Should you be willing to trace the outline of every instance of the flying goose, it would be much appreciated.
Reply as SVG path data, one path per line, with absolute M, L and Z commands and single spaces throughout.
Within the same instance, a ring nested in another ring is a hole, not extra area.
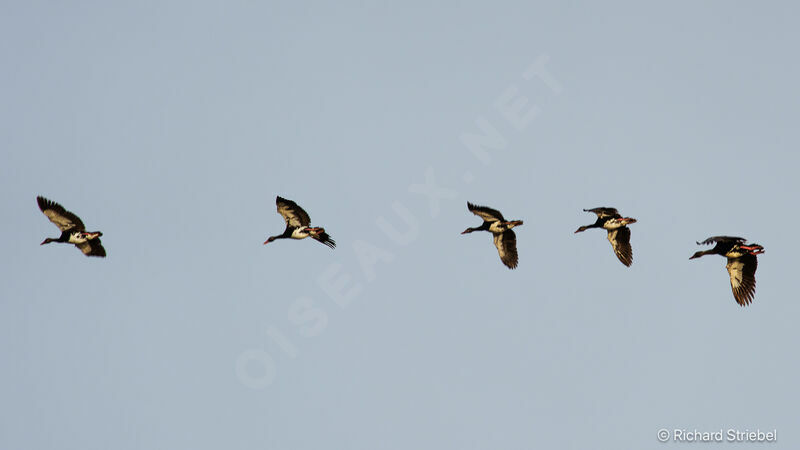
M 602 228 L 608 231 L 608 239 L 611 244 L 614 251 L 621 263 L 628 267 L 632 265 L 633 260 L 632 249 L 630 242 L 631 231 L 626 225 L 638 222 L 633 218 L 622 217 L 615 208 L 605 207 L 599 207 L 591 209 L 585 209 L 582 211 L 595 213 L 598 217 L 594 224 L 579 227 L 574 233 L 579 233 L 591 228 Z
M 711 253 L 727 257 L 726 269 L 729 273 L 733 295 L 737 303 L 741 306 L 748 306 L 754 298 L 756 283 L 755 274 L 758 264 L 757 255 L 765 252 L 764 248 L 757 244 L 746 244 L 746 239 L 740 237 L 722 236 L 714 236 L 696 244 L 701 245 L 716 244 L 712 249 L 697 252 L 689 259 L 695 259 Z
M 41 196 L 37 196 L 37 202 L 40 209 L 48 218 L 53 223 L 62 231 L 61 236 L 57 238 L 46 238 L 40 245 L 48 244 L 52 242 L 67 243 L 73 244 L 87 256 L 106 257 L 106 252 L 100 241 L 101 232 L 87 232 L 83 223 L 80 218 L 57 203 L 49 200 Z
M 318 227 L 310 227 L 310 218 L 306 211 L 294 202 L 290 200 L 276 196 L 277 212 L 286 220 L 286 228 L 283 234 L 269 237 L 263 244 L 267 244 L 277 239 L 283 239 L 287 238 L 300 239 L 311 237 L 332 249 L 336 246 L 335 241 L 325 232 L 324 228 Z
M 494 243 L 497 248 L 501 261 L 510 269 L 515 269 L 518 264 L 518 257 L 516 245 L 516 236 L 512 228 L 523 224 L 522 220 L 506 221 L 501 213 L 494 209 L 483 206 L 477 206 L 468 202 L 467 205 L 469 211 L 483 219 L 482 226 L 468 228 L 460 234 L 471 233 L 475 231 L 490 231 L 493 235 Z

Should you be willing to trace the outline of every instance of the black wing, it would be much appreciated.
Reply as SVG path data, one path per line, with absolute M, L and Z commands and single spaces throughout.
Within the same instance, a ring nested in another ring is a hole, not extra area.
M 292 227 L 297 228 L 310 225 L 310 217 L 302 208 L 293 201 L 277 196 L 276 198 L 277 212 L 284 217 L 288 227 Z
M 632 250 L 630 243 L 630 239 L 631 233 L 629 227 L 621 227 L 617 229 L 608 231 L 608 239 L 611 244 L 614 251 L 620 261 L 626 266 L 630 267 L 633 261 Z
M 467 204 L 469 211 L 480 217 L 487 222 L 495 222 L 499 221 L 504 222 L 505 220 L 502 214 L 498 211 L 494 209 L 488 207 L 475 205 L 468 202 Z
M 518 256 L 516 244 L 516 236 L 513 230 L 504 231 L 506 232 L 494 234 L 494 243 L 497 248 L 501 261 L 508 267 L 511 269 L 515 269 L 518 264 Z
M 589 209 L 584 209 L 585 212 L 591 212 L 597 214 L 598 218 L 605 218 L 609 217 L 616 218 L 622 217 L 621 216 L 616 208 L 608 207 L 599 207 L 595 208 Z
M 336 242 L 325 232 L 321 233 L 317 234 L 319 235 L 312 235 L 311 237 L 316 240 L 322 243 L 332 249 L 334 249 L 336 245 Z
M 756 256 L 751 254 L 747 254 L 738 258 L 729 258 L 726 267 L 729 273 L 733 294 L 736 301 L 740 306 L 746 306 L 750 304 L 754 297 L 756 284 L 755 273 L 758 265 Z
M 75 244 L 77 248 L 81 250 L 86 256 L 106 257 L 106 252 L 99 238 L 95 238 L 87 241 L 87 242 L 80 244 Z
M 62 231 L 85 231 L 85 226 L 79 217 L 73 213 L 68 211 L 58 203 L 49 200 L 41 196 L 37 196 L 37 202 L 40 209 L 48 218 L 52 222 Z
M 737 243 L 742 244 L 746 242 L 746 239 L 740 237 L 722 236 L 713 236 L 715 237 L 710 237 L 703 241 L 697 243 L 697 245 L 709 245 L 715 243 Z

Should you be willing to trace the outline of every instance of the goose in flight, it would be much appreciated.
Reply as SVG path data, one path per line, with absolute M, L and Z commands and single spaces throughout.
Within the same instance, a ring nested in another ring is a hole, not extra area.
M 478 227 L 471 227 L 462 232 L 461 234 L 471 233 L 475 231 L 490 231 L 493 235 L 494 243 L 497 248 L 501 260 L 509 269 L 515 269 L 518 264 L 518 255 L 516 245 L 516 236 L 512 228 L 523 224 L 522 220 L 506 221 L 501 213 L 494 209 L 483 206 L 477 206 L 468 202 L 467 205 L 469 211 L 483 219 L 482 225 Z
M 46 238 L 40 245 L 48 244 L 52 242 L 67 243 L 73 244 L 87 256 L 106 257 L 106 252 L 100 241 L 101 232 L 87 232 L 83 223 L 80 218 L 57 203 L 49 200 L 41 196 L 37 196 L 37 201 L 39 208 L 49 220 L 61 230 L 61 236 L 57 238 Z
M 633 261 L 632 250 L 630 243 L 631 232 L 627 225 L 638 222 L 635 218 L 622 217 L 615 208 L 605 207 L 600 207 L 591 209 L 584 209 L 585 212 L 590 212 L 595 213 L 598 217 L 595 223 L 587 226 L 582 226 L 574 232 L 579 233 L 591 228 L 602 228 L 608 231 L 608 239 L 617 257 L 623 265 L 630 267 Z
M 712 249 L 697 252 L 689 259 L 695 259 L 711 253 L 727 257 L 726 269 L 729 273 L 732 291 L 735 300 L 741 306 L 748 306 L 754 298 L 756 284 L 755 275 L 758 264 L 757 255 L 765 252 L 764 248 L 757 244 L 746 244 L 746 239 L 738 237 L 724 236 L 714 236 L 696 244 L 701 245 L 707 245 L 716 244 Z
M 310 226 L 310 218 L 307 212 L 294 202 L 290 200 L 276 196 L 277 212 L 286 220 L 286 228 L 283 234 L 269 237 L 263 244 L 267 244 L 277 239 L 283 239 L 287 238 L 298 239 L 302 239 L 310 237 L 333 249 L 336 245 L 335 241 L 326 233 L 324 228 Z

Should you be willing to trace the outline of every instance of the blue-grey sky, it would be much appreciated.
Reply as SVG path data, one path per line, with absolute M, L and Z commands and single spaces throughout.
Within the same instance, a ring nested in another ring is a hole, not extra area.
M 657 430 L 778 430 L 777 448 L 797 448 L 799 307 L 789 271 L 796 265 L 800 77 L 798 7 L 791 2 L 746 5 L 741 2 L 602 3 L 474 2 L 381 4 L 373 2 L 313 2 L 303 5 L 266 2 L 26 2 L 7 4 L 0 18 L 2 107 L 0 111 L 3 281 L 0 285 L 0 448 L 65 449 L 578 449 L 660 448 Z M 699 240 L 718 234 L 741 235 L 764 246 L 754 304 L 742 309 L 733 300 L 723 257 L 688 260 Z M 44 195 L 80 215 L 90 230 L 102 230 L 108 259 L 85 258 L 73 246 L 37 244 L 59 233 L 36 208 L 35 196 Z M 514 272 L 502 266 L 488 234 L 458 234 L 481 221 L 466 210 L 466 201 L 492 206 L 526 223 L 517 229 L 520 265 Z M 612 205 L 633 218 L 634 265 L 626 269 L 615 258 L 602 230 L 573 235 L 574 229 L 595 219 L 580 209 Z M 277 194 L 296 201 L 339 242 L 334 252 L 310 240 L 260 244 L 285 226 L 273 203 Z

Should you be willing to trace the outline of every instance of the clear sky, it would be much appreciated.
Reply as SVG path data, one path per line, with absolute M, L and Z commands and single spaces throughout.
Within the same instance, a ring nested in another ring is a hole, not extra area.
M 307 2 L 304 6 L 252 1 L 24 2 L 7 3 L 1 16 L 0 200 L 3 212 L 0 269 L 0 449 L 276 449 L 658 449 L 657 430 L 778 430 L 777 448 L 800 448 L 797 429 L 799 305 L 789 269 L 796 267 L 800 82 L 798 7 L 792 2 L 670 2 L 665 4 L 541 2 L 405 2 L 395 7 L 372 2 Z M 742 309 L 733 300 L 723 257 L 688 260 L 700 239 L 719 234 L 739 235 L 762 245 L 755 302 Z M 44 195 L 80 215 L 90 230 L 102 230 L 108 259 L 85 258 L 72 246 L 38 243 L 59 234 L 36 207 L 35 196 Z M 466 201 L 492 206 L 525 224 L 518 228 L 519 269 L 504 268 L 487 233 L 458 234 L 481 221 L 466 210 Z M 617 262 L 602 230 L 573 235 L 575 228 L 595 220 L 581 208 L 613 206 L 632 218 L 633 267 Z M 261 243 L 285 227 L 274 206 L 276 194 L 297 201 L 340 245 L 333 251 L 311 240 Z

